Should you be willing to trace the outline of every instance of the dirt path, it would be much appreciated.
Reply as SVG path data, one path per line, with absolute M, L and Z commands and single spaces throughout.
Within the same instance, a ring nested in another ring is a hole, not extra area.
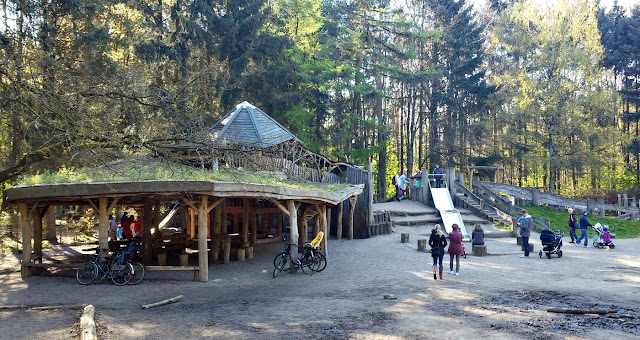
M 261 245 L 255 252 L 255 259 L 210 267 L 208 283 L 193 282 L 191 273 L 154 273 L 137 286 L 117 287 L 110 283 L 81 286 L 73 278 L 36 276 L 21 281 L 15 259 L 5 258 L 0 268 L 0 305 L 47 305 L 88 303 L 95 305 L 100 339 L 210 338 L 215 339 L 300 339 L 307 338 L 338 339 L 450 339 L 473 338 L 509 339 L 634 339 L 640 336 L 640 314 L 635 311 L 640 302 L 640 240 L 615 240 L 616 251 L 566 246 L 563 257 L 522 259 L 514 239 L 486 239 L 489 252 L 496 255 L 462 259 L 460 276 L 446 275 L 444 280 L 433 280 L 430 270 L 430 254 L 416 251 L 417 238 L 427 238 L 428 228 L 396 227 L 395 233 L 364 240 L 329 240 L 329 265 L 325 271 L 312 276 L 301 274 L 272 277 L 272 259 L 281 248 L 279 243 Z M 40 312 L 28 310 L 0 311 L 0 338 L 23 339 L 66 339 L 77 336 L 76 322 L 81 311 L 67 310 Z M 619 308 L 618 318 L 578 316 L 546 313 L 547 306 L 573 308 Z M 141 305 L 180 295 L 185 299 L 175 304 L 144 310 Z M 411 243 L 400 244 L 400 232 L 410 232 Z M 394 294 L 398 300 L 384 300 L 384 294 Z M 532 241 L 538 254 L 539 242 Z

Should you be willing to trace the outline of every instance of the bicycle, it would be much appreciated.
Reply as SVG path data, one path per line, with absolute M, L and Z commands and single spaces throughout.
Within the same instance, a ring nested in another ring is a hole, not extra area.
M 312 252 L 307 250 L 311 249 L 309 245 L 300 246 L 289 242 L 286 236 L 283 236 L 283 242 L 285 243 L 284 250 L 274 258 L 274 265 L 273 278 L 277 277 L 281 271 L 286 271 L 291 269 L 291 264 L 293 264 L 293 270 L 301 269 L 304 273 L 313 274 L 311 267 L 313 263 Z M 290 255 L 290 250 L 291 246 L 295 246 L 299 248 L 303 248 L 303 252 L 298 257 L 295 262 Z
M 130 280 L 127 284 L 135 285 L 141 282 L 144 277 L 146 272 L 146 268 L 139 260 L 140 256 L 139 255 L 140 244 L 135 241 L 130 243 L 128 250 L 123 251 L 125 259 L 127 259 L 127 262 L 131 264 L 133 268 L 133 272 Z
M 118 252 L 111 256 L 100 257 L 100 248 L 98 247 L 93 258 L 83 263 L 77 268 L 76 277 L 77 280 L 80 284 L 87 285 L 94 282 L 100 283 L 109 278 L 117 285 L 124 285 L 128 283 L 133 275 L 134 269 L 132 265 L 124 260 L 124 253 Z M 101 250 L 108 251 L 108 249 L 103 249 Z

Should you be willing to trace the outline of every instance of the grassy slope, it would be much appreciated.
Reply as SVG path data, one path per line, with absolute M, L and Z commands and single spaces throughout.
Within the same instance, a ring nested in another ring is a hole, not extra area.
M 638 221 L 620 220 L 615 218 L 587 215 L 589 222 L 594 225 L 598 222 L 604 225 L 608 225 L 611 232 L 616 234 L 616 238 L 635 238 L 640 237 L 640 224 Z M 524 208 L 533 216 L 539 217 L 545 219 L 550 219 L 551 223 L 551 230 L 563 230 L 568 237 L 568 230 L 569 232 L 568 221 L 568 213 L 563 211 L 554 210 L 539 206 L 525 206 Z M 581 215 L 581 211 L 576 211 L 576 217 L 579 219 Z M 592 236 L 594 232 L 590 231 L 590 235 Z

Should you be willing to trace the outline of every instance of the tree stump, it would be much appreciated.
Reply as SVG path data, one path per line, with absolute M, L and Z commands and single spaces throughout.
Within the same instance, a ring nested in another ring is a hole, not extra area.
M 157 254 L 157 259 L 158 265 L 162 266 L 166 265 L 167 254 L 168 253 L 165 252 Z
M 418 251 L 422 251 L 426 248 L 427 240 L 425 239 L 419 239 L 417 242 L 417 249 Z
M 189 261 L 188 260 L 188 254 L 184 253 L 185 254 L 180 254 L 179 257 L 180 265 L 183 266 L 188 266 Z
M 487 254 L 487 249 L 486 245 L 473 245 L 472 251 L 474 256 L 486 256 Z
M 244 248 L 240 248 L 238 249 L 237 250 L 237 258 L 239 262 L 245 261 L 245 250 Z
M 407 233 L 401 233 L 401 243 L 405 243 L 409 242 L 409 234 Z
M 529 250 L 530 252 L 534 252 L 534 244 L 529 243 Z M 521 248 L 522 251 L 524 251 L 524 245 L 522 245 Z

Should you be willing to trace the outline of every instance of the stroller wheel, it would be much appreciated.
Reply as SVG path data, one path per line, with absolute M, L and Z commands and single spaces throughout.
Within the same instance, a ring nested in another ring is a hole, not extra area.
M 551 253 L 549 252 L 547 253 L 546 254 L 547 258 L 550 259 L 551 259 Z
M 539 254 L 540 259 L 542 256 L 542 252 L 540 249 Z
M 561 258 L 563 253 L 562 252 L 560 249 L 557 254 L 559 258 Z
M 610 249 L 614 249 L 615 247 L 616 246 L 612 243 L 610 243 L 609 246 Z

